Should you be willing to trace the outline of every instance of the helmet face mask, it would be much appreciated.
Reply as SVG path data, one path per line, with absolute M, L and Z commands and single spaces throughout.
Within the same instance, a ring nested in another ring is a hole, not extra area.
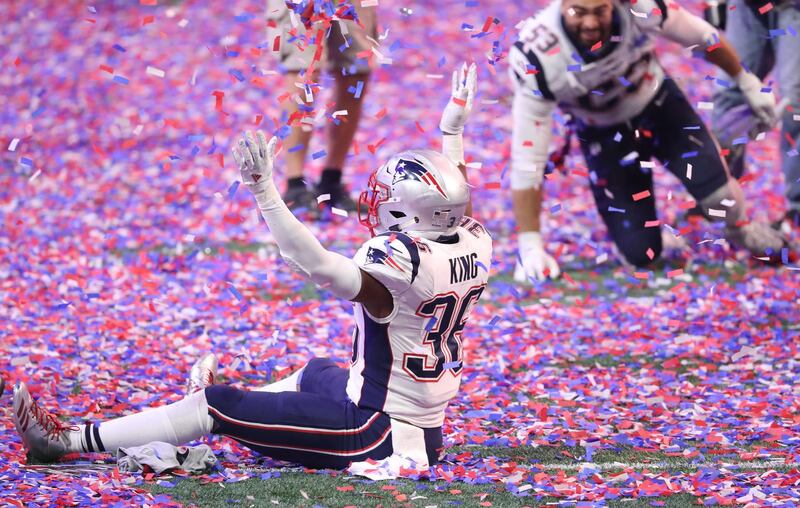
M 359 201 L 359 222 L 370 230 L 372 236 L 388 231 L 408 232 L 433 239 L 453 234 L 465 211 L 469 198 L 469 189 L 459 169 L 441 153 L 428 150 L 414 150 L 400 153 L 394 156 L 370 176 L 367 189 L 361 195 Z
M 368 229 L 372 236 L 376 236 L 376 229 L 380 226 L 377 209 L 379 205 L 389 199 L 389 187 L 377 181 L 377 171 L 370 175 L 367 189 L 363 191 L 359 197 L 357 210 L 360 224 Z

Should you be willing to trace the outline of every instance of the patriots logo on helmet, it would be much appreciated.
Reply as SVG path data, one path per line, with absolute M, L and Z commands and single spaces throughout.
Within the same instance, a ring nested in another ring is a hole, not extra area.
M 395 173 L 393 178 L 392 185 L 405 180 L 414 180 L 422 182 L 434 189 L 445 198 L 448 198 L 447 194 L 445 193 L 434 175 L 418 162 L 413 160 L 400 159 L 395 169 Z

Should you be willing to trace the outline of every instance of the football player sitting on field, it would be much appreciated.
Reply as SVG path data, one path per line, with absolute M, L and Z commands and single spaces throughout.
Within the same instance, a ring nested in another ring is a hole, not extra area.
M 514 277 L 519 282 L 559 275 L 558 262 L 545 250 L 540 230 L 542 183 L 548 160 L 548 147 L 552 136 L 553 114 L 557 105 L 571 116 L 589 172 L 589 183 L 599 213 L 624 261 L 644 267 L 660 256 L 662 240 L 655 204 L 651 158 L 656 158 L 679 179 L 709 220 L 724 221 L 726 238 L 758 256 L 777 253 L 784 245 L 782 236 L 765 224 L 747 221 L 746 202 L 738 182 L 730 176 L 715 141 L 676 83 L 666 73 L 655 55 L 655 39 L 662 36 L 687 48 L 692 47 L 733 78 L 721 86 L 738 87 L 755 113 L 769 123 L 775 120 L 775 98 L 755 75 L 743 69 L 733 48 L 714 27 L 671 1 L 655 0 L 556 0 L 539 13 L 520 24 L 520 39 L 509 51 L 510 73 L 515 89 L 512 109 L 513 127 L 510 178 L 515 219 L 519 228 L 519 258 Z
M 100 423 L 67 426 L 36 402 L 22 381 L 15 386 L 13 420 L 31 459 L 50 462 L 70 452 L 108 452 L 158 441 L 179 445 L 212 433 L 225 435 L 264 455 L 317 468 L 345 468 L 349 463 L 401 454 L 424 467 L 437 462 L 443 446 L 442 427 L 448 402 L 457 394 L 463 369 L 462 331 L 487 282 L 493 241 L 482 225 L 465 214 L 471 198 L 465 178 L 462 132 L 476 92 L 475 65 L 454 73 L 452 97 L 441 118 L 444 154 L 429 150 L 409 150 L 393 156 L 370 177 L 368 189 L 360 196 L 367 214 L 359 219 L 375 236 L 363 244 L 352 260 L 328 250 L 290 212 L 273 182 L 273 162 L 278 139 L 247 133 L 234 150 L 244 184 L 250 189 L 285 261 L 301 274 L 338 297 L 353 301 L 356 326 L 349 368 L 341 368 L 328 358 L 315 358 L 287 378 L 253 391 L 213 383 L 217 363 L 214 355 L 207 355 L 192 368 L 187 396 L 183 400 Z

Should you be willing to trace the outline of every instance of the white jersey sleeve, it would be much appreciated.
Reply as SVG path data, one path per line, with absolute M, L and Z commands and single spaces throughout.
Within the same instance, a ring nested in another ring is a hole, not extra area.
M 410 287 L 417 277 L 420 262 L 418 249 L 410 242 L 405 235 L 399 236 L 395 233 L 387 233 L 375 237 L 364 243 L 354 257 L 354 261 L 366 272 L 387 288 L 395 301 L 403 295 Z M 379 322 L 388 322 L 395 316 L 398 308 L 395 303 L 393 311 L 390 315 L 384 318 L 372 318 Z

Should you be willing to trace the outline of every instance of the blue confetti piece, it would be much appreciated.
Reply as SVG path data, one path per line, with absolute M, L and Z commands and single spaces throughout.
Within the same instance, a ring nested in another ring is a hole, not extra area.
M 234 20 L 238 22 L 246 22 L 252 20 L 256 16 L 250 13 L 243 13 L 245 14 L 241 14 L 234 16 Z
M 35 110 L 32 114 L 32 118 L 34 118 L 38 117 L 41 113 L 45 111 L 46 108 L 43 106 L 41 106 Z
M 570 72 L 577 72 L 581 71 L 581 64 L 572 64 L 567 66 L 567 70 Z
M 198 154 L 200 150 L 200 148 L 199 147 L 195 145 L 192 150 L 190 154 L 190 158 L 192 158 Z
M 467 30 L 472 30 L 475 28 L 471 25 L 466 23 L 462 23 L 461 28 L 462 31 Z
M 788 253 L 789 254 L 788 248 L 785 247 L 781 249 L 781 260 L 784 265 L 790 264 L 789 263 Z
M 785 35 L 787 33 L 785 29 L 770 29 L 769 32 L 770 37 L 777 37 Z
M 608 207 L 608 211 L 610 212 L 617 213 L 625 213 L 625 209 L 617 208 L 609 205 Z
M 686 130 L 700 130 L 701 127 L 699 126 L 687 126 L 682 129 Z
M 119 44 L 115 44 L 111 47 L 114 49 L 120 52 L 126 52 L 126 49 Z
M 321 150 L 312 154 L 312 159 L 314 159 L 315 160 L 323 157 L 326 156 L 326 152 L 325 150 Z
M 229 57 L 233 58 L 239 56 L 239 52 L 237 51 L 228 51 L 226 54 L 227 57 Z
M 238 81 L 242 82 L 245 81 L 245 77 L 241 71 L 237 69 L 229 69 L 229 74 L 235 77 Z
M 448 362 L 444 363 L 443 368 L 445 370 L 458 369 L 461 365 L 461 361 L 455 361 L 451 362 Z
M 622 138 L 622 136 L 620 132 L 617 132 L 613 138 L 615 142 L 619 142 Z
M 489 321 L 488 325 L 489 327 L 493 327 L 499 322 L 501 318 L 498 316 L 493 316 L 491 320 Z
M 425 329 L 428 333 L 432 330 L 435 325 L 437 321 L 437 317 L 432 317 L 426 324 Z
M 234 181 L 230 186 L 228 190 L 228 198 L 231 199 L 234 197 L 240 185 L 240 181 Z
M 621 84 L 626 87 L 630 86 L 632 83 L 624 77 L 622 76 L 621 75 L 618 79 Z
M 26 157 L 21 157 L 20 160 L 20 164 L 26 166 L 32 167 L 33 166 L 33 162 L 30 158 Z
M 288 149 L 288 153 L 292 153 L 301 150 L 305 145 L 303 144 L 298 144 Z
M 737 138 L 736 138 L 732 141 L 732 145 L 736 145 L 747 144 L 748 140 L 749 139 L 745 136 Z
M 555 205 L 550 208 L 550 212 L 551 214 L 555 214 L 559 212 L 560 211 L 562 207 L 560 203 Z
M 130 82 L 129 81 L 128 79 L 124 77 L 119 75 L 115 75 L 113 78 L 113 81 L 122 84 L 126 85 Z
M 698 155 L 698 151 L 690 151 L 690 152 L 683 153 L 681 157 L 684 159 L 697 156 Z
M 474 7 L 478 6 L 478 1 L 474 0 L 470 0 L 466 2 L 465 1 L 465 6 L 468 7 Z
M 243 297 L 239 291 L 229 282 L 228 283 L 228 290 L 238 301 L 242 301 Z

